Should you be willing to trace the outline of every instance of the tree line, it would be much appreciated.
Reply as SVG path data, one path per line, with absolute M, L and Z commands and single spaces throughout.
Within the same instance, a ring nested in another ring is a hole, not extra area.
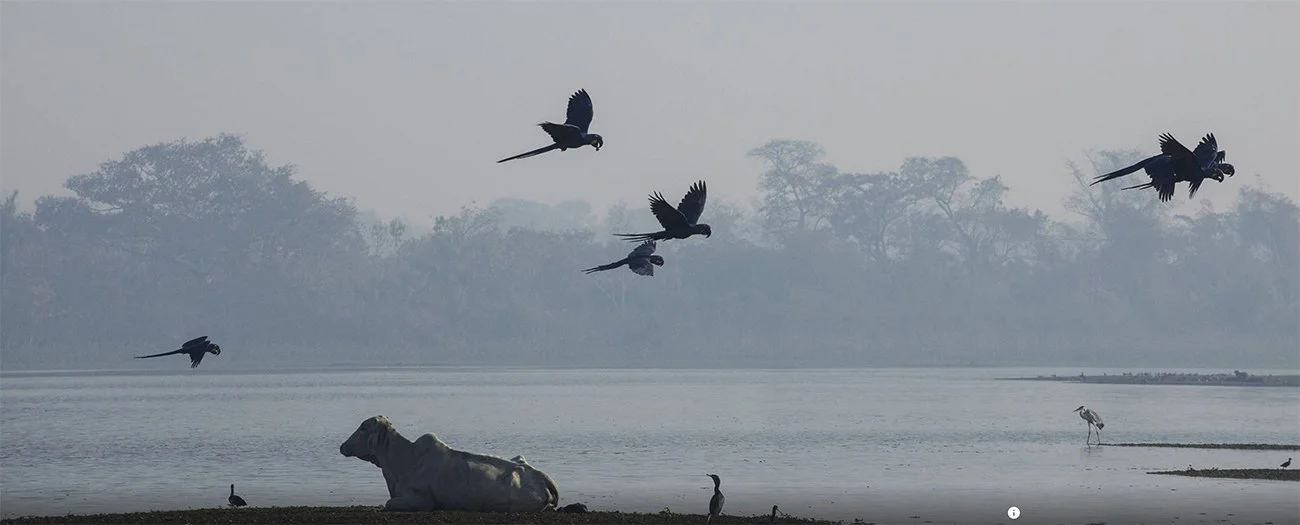
M 757 176 L 762 200 L 752 209 L 711 195 L 702 220 L 715 228 L 712 238 L 659 243 L 667 265 L 648 278 L 623 270 L 586 276 L 578 270 L 618 259 L 634 246 L 606 234 L 652 230 L 656 225 L 648 210 L 619 203 L 600 215 L 580 200 L 553 205 L 508 198 L 416 226 L 360 212 L 351 200 L 314 189 L 290 166 L 271 166 L 239 136 L 225 134 L 199 141 L 182 140 L 145 146 L 66 180 L 72 196 L 42 196 L 31 213 L 19 211 L 16 191 L 0 202 L 0 368 L 131 367 L 130 356 L 165 349 L 197 335 L 211 335 L 233 367 L 422 364 L 753 367 L 926 365 L 1297 366 L 1300 321 L 1300 212 L 1292 199 L 1235 178 L 1239 198 L 1232 210 L 1176 215 L 1152 193 L 1119 190 L 1124 184 L 1086 186 L 1094 175 L 1137 161 L 1138 151 L 1100 151 L 1054 175 L 1077 185 L 1065 204 L 1073 215 L 1062 219 L 1004 203 L 1009 188 L 998 176 L 978 178 L 957 157 L 907 158 L 895 172 L 852 173 L 825 162 L 818 144 L 775 139 L 747 153 L 765 167 Z

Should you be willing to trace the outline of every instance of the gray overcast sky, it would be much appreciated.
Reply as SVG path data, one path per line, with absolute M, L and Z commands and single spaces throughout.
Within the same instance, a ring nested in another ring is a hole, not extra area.
M 222 132 L 242 133 L 275 164 L 293 162 L 316 188 L 356 198 L 359 207 L 420 219 L 505 195 L 548 202 L 577 198 L 591 201 L 599 213 L 619 199 L 638 205 L 656 189 L 675 202 L 695 178 L 708 179 L 712 197 L 746 203 L 755 197 L 759 164 L 744 153 L 772 138 L 806 139 L 824 145 L 828 160 L 846 171 L 893 170 L 908 156 L 958 155 L 978 177 L 1003 174 L 1012 203 L 1060 213 L 1062 199 L 1073 187 L 1063 163 L 1090 148 L 1139 148 L 1155 154 L 1158 134 L 1169 131 L 1190 147 L 1211 130 L 1238 169 L 1236 178 L 1202 187 L 1200 194 L 1220 205 L 1231 204 L 1240 184 L 1257 176 L 1273 189 L 1299 198 L 1300 3 L 1294 2 L 498 2 L 5 2 L 0 6 L 0 166 L 5 190 L 20 189 L 26 199 L 62 191 L 63 180 L 136 147 L 183 137 L 199 139 Z M 606 137 L 605 149 L 558 152 L 498 165 L 495 160 L 548 143 L 536 122 L 563 119 L 567 96 L 581 87 L 592 93 L 596 111 L 592 129 Z M 1185 185 L 1180 185 L 1175 205 L 1190 212 Z

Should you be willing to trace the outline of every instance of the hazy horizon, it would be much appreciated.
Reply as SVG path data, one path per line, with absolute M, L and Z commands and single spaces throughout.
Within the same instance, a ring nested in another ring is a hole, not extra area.
M 636 208 L 652 190 L 678 196 L 695 179 L 709 180 L 712 198 L 748 206 L 759 196 L 756 181 L 764 166 L 745 152 L 772 139 L 809 140 L 825 147 L 825 161 L 851 173 L 895 170 L 909 156 L 957 156 L 980 178 L 1001 175 L 1010 189 L 1006 203 L 1064 217 L 1063 200 L 1075 187 L 1065 165 L 1093 148 L 1157 152 L 1157 135 L 1168 131 L 1190 146 L 1212 131 L 1238 170 L 1237 177 L 1204 186 L 1192 202 L 1182 185 L 1170 207 L 1186 214 L 1208 200 L 1221 209 L 1232 205 L 1241 184 L 1258 184 L 1300 199 L 1296 153 L 1300 50 L 1297 3 L 1122 3 L 1054 2 L 783 3 L 411 2 L 47 3 L 6 1 L 0 21 L 3 63 L 0 79 L 0 188 L 19 191 L 24 210 L 40 195 L 69 195 L 62 182 L 137 147 L 184 138 L 198 140 L 224 132 L 241 134 L 273 164 L 295 163 L 299 178 L 336 196 L 355 197 L 358 208 L 427 225 L 433 216 L 455 214 L 461 206 L 510 197 L 549 203 L 585 200 L 599 213 L 620 200 Z M 587 148 L 498 164 L 494 161 L 547 143 L 536 122 L 563 119 L 565 98 L 580 87 L 592 93 L 596 111 L 592 129 L 607 138 L 600 153 Z
M 112 367 L 205 334 L 229 350 L 202 362 L 205 368 L 370 363 L 658 367 L 937 365 L 1300 366 L 1300 169 L 1295 146 L 1300 143 L 1300 3 L 1221 3 L 371 2 L 3 2 L 0 15 L 0 238 L 3 367 Z M 1164 131 L 1191 147 L 1211 131 L 1238 173 L 1161 203 L 1153 191 L 1119 189 L 1149 180 L 1145 174 L 1087 187 L 1091 178 L 1153 154 Z M 716 234 L 658 244 L 666 263 L 645 277 L 622 268 L 588 275 L 583 270 L 621 260 L 632 246 L 608 234 L 657 230 L 645 198 L 656 190 L 675 205 L 695 180 L 708 181 L 704 221 Z M 604 149 L 583 148 L 497 164 L 500 159 L 550 143 L 537 122 L 564 119 L 567 96 L 581 88 L 591 93 Z M 185 367 L 178 357 L 150 361 L 149 367 Z

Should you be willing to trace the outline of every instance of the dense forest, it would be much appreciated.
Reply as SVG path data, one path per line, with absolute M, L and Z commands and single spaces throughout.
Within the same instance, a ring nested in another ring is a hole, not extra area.
M 762 196 L 757 206 L 743 206 L 712 194 L 701 221 L 713 225 L 713 236 L 659 243 L 667 264 L 649 278 L 620 269 L 586 276 L 579 270 L 622 258 L 633 245 L 607 234 L 657 230 L 643 199 L 596 214 L 586 202 L 547 204 L 509 198 L 417 226 L 360 212 L 349 198 L 324 194 L 298 178 L 294 166 L 271 166 L 238 135 L 144 146 L 65 182 L 73 196 L 41 196 L 30 213 L 19 210 L 17 192 L 6 196 L 0 217 L 0 368 L 185 368 L 185 359 L 134 361 L 130 356 L 169 350 L 194 335 L 209 335 L 225 349 L 202 366 L 231 367 L 426 364 L 674 367 L 961 365 L 1249 366 L 1300 367 L 1300 212 L 1290 198 L 1251 185 L 1245 176 L 1210 183 L 1214 191 L 1239 191 L 1235 209 L 1176 215 L 1150 191 L 1121 191 L 1122 183 L 1087 186 L 1092 177 L 1140 159 L 1138 151 L 1099 151 L 1050 175 L 1076 186 L 1063 218 L 1005 205 L 1002 179 L 972 175 L 959 158 L 910 158 L 890 173 L 851 173 L 823 161 L 820 147 L 810 142 L 776 139 L 749 152 L 766 170 L 755 174 Z M 685 189 L 662 188 L 674 205 Z

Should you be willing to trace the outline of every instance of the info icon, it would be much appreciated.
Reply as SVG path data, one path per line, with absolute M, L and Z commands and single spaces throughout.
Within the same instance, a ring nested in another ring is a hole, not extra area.
M 1015 520 L 1019 518 L 1021 513 L 1019 508 L 1015 506 L 1012 506 L 1008 508 L 1007 514 L 1010 519 Z

